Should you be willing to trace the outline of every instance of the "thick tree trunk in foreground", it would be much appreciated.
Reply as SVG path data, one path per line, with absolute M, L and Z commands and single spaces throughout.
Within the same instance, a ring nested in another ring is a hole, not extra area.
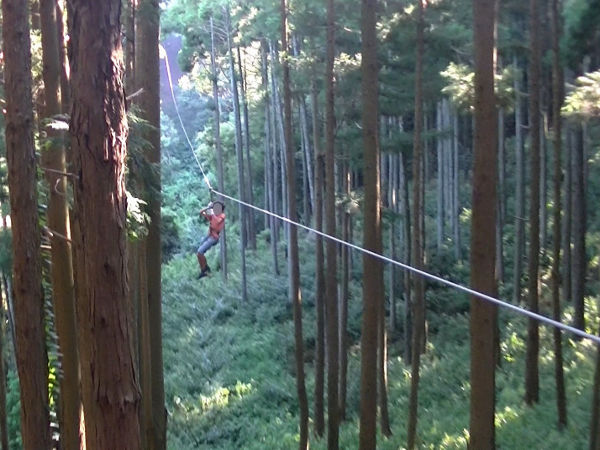
M 56 142 L 59 133 L 46 126 L 46 134 L 51 140 L 42 154 L 42 163 L 45 169 L 45 176 L 49 186 L 48 226 L 53 234 L 51 240 L 52 254 L 51 275 L 56 327 L 60 349 L 61 362 L 59 423 L 62 449 L 75 450 L 80 446 L 79 429 L 80 394 L 79 387 L 79 360 L 77 346 L 72 253 L 69 240 L 70 236 L 69 216 L 67 200 L 64 194 L 67 190 L 67 180 L 60 172 L 66 172 L 66 160 L 64 147 Z M 43 73 L 45 100 L 45 109 L 43 115 L 47 120 L 61 113 L 60 95 L 60 63 L 56 8 L 56 2 L 52 0 L 40 0 L 43 61 Z
M 296 380 L 300 414 L 300 431 L 299 450 L 309 449 L 308 436 L 308 429 L 309 411 L 307 395 L 305 384 L 303 332 L 302 321 L 302 304 L 300 282 L 299 257 L 297 227 L 290 225 L 289 232 L 288 258 L 289 278 L 289 297 L 293 307 L 295 344 Z M 296 174 L 294 152 L 292 140 L 292 118 L 290 74 L 288 57 L 289 53 L 288 38 L 288 23 L 287 18 L 288 14 L 286 0 L 281 0 L 281 36 L 282 48 L 286 54 L 282 60 L 283 78 L 283 91 L 287 174 Z M 288 192 L 289 219 L 297 222 L 296 196 L 296 184 L 294 176 L 288 176 Z
M 51 448 L 50 437 L 47 382 L 48 372 L 43 319 L 43 301 L 41 283 L 40 233 L 38 222 L 35 151 L 33 137 L 33 113 L 30 40 L 27 2 L 19 0 L 2 0 L 4 69 L 6 106 L 6 144 L 12 227 L 12 241 L 14 284 L 14 306 L 16 337 L 16 356 L 20 387 L 21 409 L 21 429 L 24 450 L 43 450 Z
M 335 450 L 339 449 L 339 417 L 338 384 L 339 373 L 338 366 L 338 349 L 337 267 L 337 247 L 333 241 L 327 239 L 326 248 L 326 258 L 327 264 L 325 301 L 326 305 L 327 378 L 328 394 L 328 450 Z M 335 161 L 335 147 L 334 142 L 335 136 L 334 83 L 335 29 L 335 15 L 334 0 L 327 0 L 327 50 L 325 79 L 326 83 L 326 142 L 325 165 L 325 203 L 324 208 L 326 233 L 331 236 L 335 236 L 336 230 L 335 207 L 335 177 L 334 173 Z
M 413 208 L 412 265 L 418 269 L 423 269 L 424 265 L 423 242 L 423 222 L 422 218 L 423 212 L 422 172 L 423 158 L 422 151 L 423 99 L 423 68 L 424 46 L 424 0 L 418 0 L 417 36 L 415 90 L 415 123 L 413 153 Z M 411 450 L 415 448 L 417 431 L 418 397 L 418 391 L 420 375 L 420 358 L 424 340 L 425 307 L 424 296 L 424 279 L 417 275 L 412 277 L 414 287 L 412 335 L 411 382 L 407 438 L 407 448 Z
M 126 277 L 126 197 L 124 180 L 127 128 L 123 82 L 123 67 L 120 37 L 120 1 L 90 2 L 82 0 L 73 0 L 74 15 L 73 28 L 75 43 L 72 69 L 73 103 L 71 126 L 71 142 L 78 179 L 75 184 L 75 202 L 80 234 L 77 242 L 81 276 L 85 284 L 78 297 L 78 329 L 80 340 L 82 395 L 86 421 L 86 447 L 90 450 L 114 448 L 140 449 L 140 437 L 138 413 L 140 394 L 134 366 L 134 356 L 132 352 L 132 325 L 127 306 L 128 287 Z
M 495 236 L 490 232 L 496 225 L 497 179 L 497 116 L 494 83 L 495 62 L 494 60 L 495 0 L 473 0 L 475 59 L 474 173 L 472 201 L 473 207 L 471 239 L 471 287 L 475 290 L 491 295 L 496 295 L 497 287 L 495 274 L 496 254 Z M 471 296 L 471 316 L 470 321 L 471 355 L 470 439 L 469 448 L 476 449 L 495 449 L 494 409 L 495 405 L 495 356 L 496 306 Z
M 364 211 L 364 248 L 380 254 L 382 250 L 381 225 L 380 160 L 378 130 L 378 77 L 376 23 L 376 0 L 363 0 L 361 29 L 362 43 L 362 113 L 364 157 L 364 188 L 365 192 Z M 376 449 L 377 381 L 378 321 L 384 298 L 383 286 L 383 269 L 381 260 L 364 254 L 363 259 L 363 315 L 361 333 L 361 362 L 360 419 L 359 449 Z
M 160 12 L 158 0 L 140 0 L 136 14 L 136 25 L 137 43 L 135 55 L 136 61 L 136 87 L 144 90 L 137 99 L 141 112 L 141 116 L 147 120 L 152 127 L 147 130 L 146 138 L 150 144 L 145 153 L 148 161 L 156 166 L 157 170 L 150 173 L 146 178 L 150 222 L 146 239 L 147 298 L 140 299 L 147 302 L 149 335 L 151 352 L 150 367 L 151 371 L 152 417 L 152 426 L 148 450 L 166 450 L 166 413 L 164 387 L 162 345 L 162 310 L 161 277 L 162 252 L 161 241 L 161 175 L 160 171 L 161 155 L 160 132 L 160 86 L 159 55 L 159 28 Z

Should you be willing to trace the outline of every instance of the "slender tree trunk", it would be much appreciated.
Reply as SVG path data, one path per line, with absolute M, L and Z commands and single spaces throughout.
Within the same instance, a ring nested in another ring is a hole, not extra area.
M 496 27 L 495 0 L 473 0 L 475 56 L 475 123 L 473 143 L 474 148 L 473 187 L 472 201 L 473 207 L 473 215 L 471 229 L 471 285 L 474 290 L 490 295 L 497 295 L 497 284 L 495 271 L 496 257 L 496 243 L 493 235 L 488 232 L 496 227 L 497 177 L 497 114 L 494 90 L 495 56 L 495 31 Z M 495 372 L 496 360 L 495 356 L 496 306 L 472 296 L 470 325 L 471 355 L 470 439 L 469 448 L 476 449 L 495 449 L 494 411 L 495 407 Z
M 166 422 L 167 416 L 165 404 L 162 347 L 162 321 L 161 270 L 162 258 L 161 235 L 161 206 L 162 202 L 160 165 L 161 160 L 160 125 L 160 81 L 159 58 L 159 28 L 160 12 L 158 0 L 138 0 L 138 10 L 136 14 L 136 32 L 138 37 L 135 51 L 136 87 L 144 89 L 137 99 L 141 112 L 141 116 L 147 120 L 151 126 L 146 132 L 145 138 L 150 144 L 145 153 L 148 161 L 158 168 L 145 177 L 146 191 L 149 195 L 148 200 L 148 209 L 150 220 L 146 242 L 147 297 L 141 300 L 147 302 L 150 345 L 152 350 L 150 363 L 151 373 L 151 400 L 152 422 L 151 439 L 147 448 L 151 450 L 166 450 Z
M 585 243 L 586 224 L 585 173 L 584 155 L 585 151 L 584 145 L 583 132 L 581 125 L 577 125 L 574 134 L 573 161 L 573 204 L 572 211 L 573 215 L 572 224 L 573 241 L 572 264 L 572 284 L 571 297 L 573 301 L 574 309 L 574 314 L 573 325 L 581 330 L 585 330 L 584 302 L 586 262 Z
M 519 304 L 521 300 L 521 279 L 523 268 L 523 258 L 525 246 L 524 238 L 525 234 L 525 186 L 524 182 L 525 174 L 525 162 L 522 129 L 523 125 L 520 75 L 517 75 L 514 80 L 515 100 L 516 104 L 515 109 L 515 135 L 516 157 L 516 181 L 515 204 L 515 233 L 514 256 L 514 269 L 513 304 Z M 517 67 L 517 61 L 515 56 L 514 66 Z
M 409 195 L 408 180 L 408 170 L 404 161 L 404 153 L 399 153 L 399 162 L 400 166 L 399 171 L 401 177 L 400 182 L 401 192 L 400 196 L 402 200 L 401 213 L 403 220 L 404 252 L 404 261 L 412 261 L 411 236 L 411 221 Z M 411 361 L 412 355 L 412 344 L 411 340 L 412 334 L 412 305 L 411 296 L 412 290 L 410 273 L 404 270 L 403 274 L 404 296 L 404 315 L 403 319 L 404 331 L 404 358 L 406 362 Z
M 547 209 L 547 173 L 548 169 L 547 156 L 547 141 L 546 137 L 547 133 L 547 117 L 544 113 L 540 118 L 540 129 L 539 133 L 540 143 L 540 215 L 540 251 L 543 255 L 546 249 L 547 233 L 547 218 L 548 214 Z
M 237 175 L 238 191 L 240 199 L 246 201 L 243 157 L 241 121 L 237 85 L 237 77 L 235 67 L 231 38 L 232 30 L 230 12 L 228 8 L 226 10 L 226 28 L 228 52 L 229 56 L 231 85 L 233 97 L 235 124 L 235 144 L 237 160 Z M 247 303 L 247 281 L 246 258 L 245 252 L 247 245 L 247 232 L 246 228 L 247 222 L 245 208 L 239 203 L 240 231 L 240 247 L 242 280 L 242 302 Z
M 307 199 L 308 206 L 305 210 L 305 219 L 306 223 L 311 223 L 310 215 L 314 208 L 314 199 L 315 195 L 314 190 L 314 174 L 310 144 L 308 121 L 307 114 L 306 101 L 303 95 L 300 101 L 300 118 L 302 134 L 305 143 L 303 155 L 305 167 L 306 167 L 306 180 L 308 189 L 305 189 L 305 196 Z
M 60 70 L 60 82 L 61 104 L 61 111 L 64 113 L 69 113 L 71 104 L 70 97 L 69 62 L 67 56 L 67 44 L 65 36 L 64 24 L 63 20 L 66 13 L 65 8 L 66 0 L 58 0 L 56 3 L 57 31 L 59 48 Z M 67 155 L 67 161 L 70 160 L 68 151 L 66 151 Z
M 390 222 L 389 242 L 392 259 L 397 260 L 398 256 L 398 252 L 396 218 L 399 213 L 398 202 L 398 194 L 399 190 L 398 185 L 398 176 L 399 166 L 398 162 L 399 156 L 392 154 L 389 155 L 390 161 L 390 208 L 395 217 Z M 397 272 L 394 265 L 389 265 L 389 294 L 390 316 L 390 331 L 394 334 L 397 328 L 397 307 L 396 298 Z
M 339 446 L 339 416 L 338 383 L 339 372 L 338 363 L 338 321 L 337 298 L 337 259 L 336 244 L 329 239 L 326 244 L 326 259 L 327 263 L 326 276 L 326 292 L 325 296 L 326 310 L 325 314 L 327 323 L 326 332 L 327 354 L 328 426 L 328 450 L 337 450 Z M 327 50 L 325 79 L 326 83 L 326 131 L 325 174 L 325 201 L 324 208 L 326 233 L 331 236 L 335 236 L 336 232 L 335 205 L 335 185 L 334 181 L 335 151 L 334 134 L 335 128 L 334 93 L 335 23 L 335 9 L 334 0 L 327 0 Z M 376 394 L 373 390 L 373 399 Z
M 552 41 L 553 61 L 552 84 L 553 97 L 552 101 L 554 128 L 553 138 L 554 160 L 554 169 L 553 192 L 554 197 L 553 220 L 552 291 L 552 298 L 553 320 L 561 321 L 560 288 L 560 260 L 561 238 L 561 191 L 562 169 L 561 155 L 562 145 L 562 126 L 561 111 L 563 100 L 563 89 L 564 77 L 560 59 L 561 9 L 559 0 L 552 0 L 551 6 L 552 14 Z M 560 428 L 567 426 L 567 410 L 564 375 L 562 344 L 562 333 L 560 329 L 553 327 L 553 338 L 555 358 L 555 374 L 558 423 Z
M 289 268 L 289 295 L 293 308 L 295 339 L 295 350 L 297 389 L 300 413 L 300 432 L 299 449 L 308 449 L 308 426 L 309 412 L 307 394 L 305 385 L 303 337 L 300 280 L 297 230 L 295 226 L 289 228 L 288 260 Z M 288 14 L 286 0 L 281 0 L 281 38 L 282 48 L 286 54 L 282 62 L 285 131 L 286 153 L 286 161 L 288 177 L 288 195 L 289 217 L 291 221 L 297 221 L 296 199 L 295 166 L 295 160 L 292 142 L 292 111 L 289 66 L 288 25 L 287 20 Z
M 350 282 L 350 252 L 348 246 L 341 246 L 342 284 L 339 306 L 340 315 L 339 332 L 339 347 L 340 365 L 339 384 L 340 388 L 339 392 L 340 410 L 339 415 L 341 420 L 346 419 L 347 381 L 348 359 L 348 343 L 349 339 L 347 330 L 348 316 L 348 305 L 350 294 L 349 284 Z M 350 240 L 350 227 L 351 217 L 347 207 L 341 207 L 340 213 L 342 232 L 342 239 L 347 242 Z M 347 199 L 350 195 L 350 173 L 348 159 L 342 163 L 342 191 Z
M 6 109 L 6 127 L 5 134 L 12 227 L 12 245 L 14 284 L 14 303 L 17 369 L 19 377 L 21 405 L 21 427 L 24 450 L 49 449 L 51 445 L 49 421 L 47 380 L 48 371 L 43 319 L 43 295 L 41 288 L 40 230 L 38 224 L 35 153 L 33 135 L 33 113 L 30 40 L 27 1 L 4 0 L 2 4 L 4 69 Z
M 56 327 L 60 349 L 61 366 L 60 389 L 59 425 L 61 433 L 61 446 L 66 450 L 74 450 L 79 448 L 79 415 L 80 403 L 79 380 L 79 361 L 77 347 L 73 269 L 72 255 L 70 245 L 70 232 L 68 207 L 65 194 L 67 190 L 67 179 L 60 172 L 66 172 L 66 161 L 64 147 L 57 143 L 58 133 L 47 126 L 46 133 L 51 142 L 42 154 L 42 163 L 45 169 L 45 176 L 49 186 L 48 226 L 52 233 L 51 243 L 52 251 L 51 275 Z M 56 0 L 40 0 L 43 59 L 43 73 L 45 101 L 44 119 L 50 119 L 61 113 L 60 96 L 60 64 L 56 9 Z
M 242 61 L 241 52 L 239 44 L 237 48 L 238 62 L 238 66 L 240 78 L 240 86 L 242 109 L 244 125 L 243 140 L 243 146 L 245 150 L 246 165 L 247 173 L 245 174 L 247 184 L 246 189 L 247 199 L 250 204 L 254 204 L 252 176 L 252 168 L 250 147 L 251 142 L 246 85 L 245 68 Z M 254 211 L 250 208 L 247 212 L 248 229 L 247 227 L 248 239 L 248 247 L 256 251 L 256 234 L 254 218 Z
M 74 15 L 73 104 L 71 123 L 71 144 L 75 158 L 75 168 L 78 178 L 75 184 L 75 206 L 81 234 L 77 242 L 82 277 L 85 281 L 85 292 L 80 292 L 77 306 L 80 343 L 82 394 L 86 420 L 86 445 L 87 449 L 125 448 L 134 450 L 140 448 L 140 435 L 138 413 L 140 396 L 132 352 L 131 319 L 128 314 L 127 301 L 125 226 L 126 218 L 126 200 L 124 180 L 127 129 L 120 34 L 120 1 L 92 2 L 73 0 Z M 93 87 L 89 80 L 97 80 Z
M 6 332 L 4 324 L 6 323 L 6 318 L 3 303 L 5 298 L 8 303 L 8 293 L 6 290 L 6 286 L 2 283 L 0 286 L 0 292 L 4 296 L 0 295 L 0 367 L 0 442 L 2 450 L 9 450 L 7 418 L 6 384 L 6 375 L 5 352 Z
M 562 236 L 562 248 L 563 252 L 562 265 L 562 285 L 563 297 L 567 303 L 571 302 L 572 296 L 571 290 L 572 288 L 571 242 L 572 238 L 572 210 L 573 188 L 572 184 L 573 176 L 573 169 L 572 165 L 573 159 L 573 132 L 567 126 L 567 142 L 565 156 L 565 166 L 564 207 L 564 230 Z
M 453 109 L 452 117 L 453 123 L 452 128 L 453 132 L 452 141 L 452 151 L 453 158 L 452 165 L 452 196 L 453 200 L 452 217 L 452 223 L 455 254 L 456 261 L 461 261 L 461 245 L 460 222 L 459 178 L 459 169 L 458 118 L 457 110 Z
M 496 233 L 496 256 L 497 278 L 501 284 L 504 280 L 504 245 L 503 241 L 505 217 L 505 175 L 504 128 L 504 112 L 501 107 L 498 113 L 498 191 L 497 193 L 498 201 Z
M 539 88 L 540 72 L 539 11 L 538 0 L 530 0 L 530 32 L 531 58 L 529 72 L 529 123 L 531 155 L 531 168 L 530 193 L 531 197 L 529 218 L 530 226 L 530 237 L 528 275 L 529 279 L 528 288 L 529 297 L 528 302 L 529 310 L 538 313 L 539 283 L 539 256 L 540 244 L 539 240 L 540 222 L 540 109 L 540 92 Z M 525 392 L 525 402 L 530 405 L 539 401 L 539 363 L 538 359 L 539 351 L 539 326 L 536 320 L 528 319 L 528 331 L 526 357 Z
M 128 256 L 137 258 L 136 270 L 137 284 L 139 288 L 137 295 L 134 299 L 136 300 L 137 337 L 139 364 L 138 372 L 139 374 L 141 394 L 140 421 L 140 436 L 143 449 L 157 448 L 153 435 L 152 405 L 153 401 L 152 391 L 151 354 L 148 295 L 148 291 L 147 252 L 147 240 L 145 239 L 137 243 L 135 255 L 128 255 Z
M 440 135 L 443 129 L 443 124 L 442 120 L 443 116 L 441 102 L 438 102 L 437 107 L 436 121 L 438 134 L 436 146 L 437 148 L 437 250 L 439 254 L 442 248 L 444 236 L 444 182 L 443 145 L 443 139 Z
M 418 0 L 415 90 L 415 121 L 413 155 L 413 216 L 412 257 L 413 267 L 420 269 L 424 267 L 422 218 L 423 202 L 421 187 L 422 161 L 423 75 L 424 40 L 424 5 L 423 0 Z M 424 340 L 425 305 L 424 300 L 424 279 L 419 276 L 413 276 L 414 294 L 413 309 L 411 379 L 407 441 L 407 448 L 411 450 L 415 448 L 417 431 L 418 397 L 418 391 L 420 375 L 420 358 Z
M 212 15 L 210 19 L 211 41 L 211 71 L 213 98 L 214 105 L 213 118 L 214 136 L 217 164 L 217 180 L 219 191 L 224 192 L 225 189 L 224 184 L 223 152 L 221 143 L 220 120 L 220 103 L 218 85 L 218 74 L 216 62 L 216 47 L 214 27 L 214 20 Z M 220 237 L 220 250 L 221 268 L 224 279 L 227 280 L 228 276 L 227 259 L 227 239 L 226 230 L 224 227 Z
M 325 346 L 325 284 L 324 267 L 323 238 L 318 234 L 315 238 L 316 271 L 315 278 L 315 298 L 317 319 L 316 328 L 315 395 L 314 406 L 315 435 L 323 437 L 325 424 L 324 419 L 324 406 L 323 402 L 324 390 Z M 311 95 L 313 140 L 315 152 L 315 228 L 319 231 L 323 231 L 323 201 L 325 156 L 322 151 L 318 121 L 318 95 L 314 76 L 311 82 Z
M 364 248 L 378 254 L 382 252 L 381 224 L 380 161 L 378 130 L 378 78 L 376 20 L 377 0 L 362 0 L 361 34 L 362 38 L 362 116 L 364 155 L 364 188 L 365 192 L 364 211 Z M 363 259 L 363 316 L 361 334 L 361 377 L 359 449 L 376 449 L 377 381 L 377 357 L 379 329 L 384 318 L 380 318 L 383 307 L 383 266 L 380 260 L 364 254 Z M 381 393 L 383 399 L 385 386 L 381 385 Z

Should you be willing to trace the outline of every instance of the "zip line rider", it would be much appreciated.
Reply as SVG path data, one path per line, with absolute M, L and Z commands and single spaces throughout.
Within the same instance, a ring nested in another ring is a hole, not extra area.
M 203 239 L 197 251 L 197 256 L 200 269 L 199 279 L 205 277 L 211 270 L 207 263 L 205 252 L 218 243 L 220 234 L 225 225 L 225 213 L 224 215 L 225 206 L 223 202 L 217 201 L 208 203 L 207 207 L 200 211 L 200 215 L 209 221 L 209 228 L 208 233 Z

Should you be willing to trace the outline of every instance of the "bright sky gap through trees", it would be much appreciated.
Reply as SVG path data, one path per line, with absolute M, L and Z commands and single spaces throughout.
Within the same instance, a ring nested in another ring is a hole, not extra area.
M 175 110 L 187 142 L 207 186 L 210 192 L 264 214 L 268 215 L 315 234 L 376 258 L 447 286 L 475 296 L 480 299 L 497 305 L 554 327 L 600 344 L 600 337 L 586 332 L 561 322 L 504 301 L 435 275 L 363 248 L 357 245 L 329 235 L 285 217 L 235 198 L 217 190 L 212 187 L 203 167 L 196 154 L 183 123 L 174 93 L 169 61 L 165 51 L 160 52 L 165 61 L 171 95 L 175 106 Z

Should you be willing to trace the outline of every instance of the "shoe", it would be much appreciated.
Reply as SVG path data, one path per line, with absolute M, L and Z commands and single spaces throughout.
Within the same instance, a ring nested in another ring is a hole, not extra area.
M 206 276 L 207 275 L 206 272 L 200 272 L 198 276 L 197 275 L 197 279 L 200 279 Z
M 210 272 L 211 272 L 211 270 L 210 266 L 206 265 L 205 269 L 203 271 L 204 274 L 206 274 Z

